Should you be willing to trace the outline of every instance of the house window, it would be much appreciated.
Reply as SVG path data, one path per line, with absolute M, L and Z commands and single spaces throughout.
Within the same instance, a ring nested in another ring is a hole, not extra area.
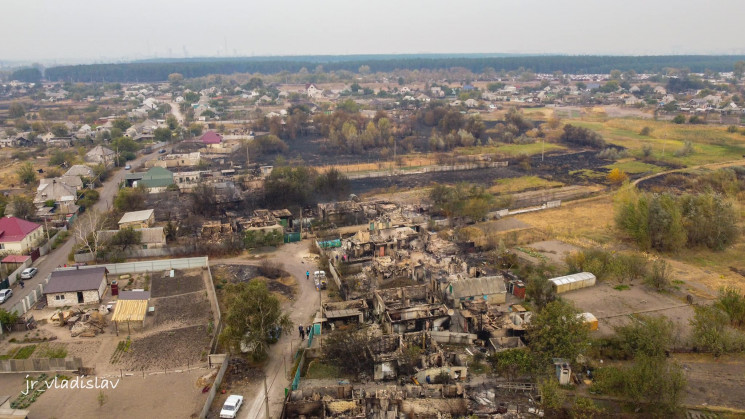
M 64 296 L 65 295 L 59 294 L 57 295 L 55 295 L 55 300 L 60 301 L 65 299 Z

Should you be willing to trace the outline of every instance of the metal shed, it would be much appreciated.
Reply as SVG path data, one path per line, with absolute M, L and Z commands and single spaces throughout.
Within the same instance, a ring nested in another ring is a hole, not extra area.
M 594 286 L 596 282 L 596 278 L 594 274 L 587 272 L 580 273 L 564 276 L 550 279 L 554 286 L 558 294 L 587 287 Z

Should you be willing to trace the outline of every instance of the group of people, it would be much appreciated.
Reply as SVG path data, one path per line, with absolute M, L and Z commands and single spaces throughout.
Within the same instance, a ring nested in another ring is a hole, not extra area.
M 299 331 L 299 335 L 301 339 L 301 341 L 304 340 L 306 335 L 310 336 L 311 328 L 313 326 L 307 326 L 299 325 L 298 328 Z

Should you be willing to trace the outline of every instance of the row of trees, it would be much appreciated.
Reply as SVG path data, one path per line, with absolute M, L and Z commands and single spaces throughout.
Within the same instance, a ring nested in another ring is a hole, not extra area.
M 494 196 L 486 191 L 483 187 L 476 185 L 471 185 L 464 183 L 459 183 L 453 186 L 438 184 L 434 185 L 431 190 L 429 196 L 433 204 L 435 210 L 441 212 L 449 218 L 453 219 L 458 218 L 467 218 L 474 221 L 478 221 L 484 218 L 491 208 L 494 201 Z
M 297 73 L 304 69 L 322 67 L 323 71 L 344 71 L 356 74 L 362 70 L 364 74 L 400 70 L 421 70 L 462 68 L 478 73 L 486 68 L 510 70 L 528 69 L 540 73 L 551 73 L 558 71 L 565 73 L 609 73 L 613 70 L 625 71 L 633 70 L 639 73 L 658 73 L 667 68 L 687 68 L 694 72 L 702 72 L 708 69 L 719 72 L 732 70 L 736 62 L 743 60 L 742 56 L 627 56 L 519 56 L 487 57 L 474 54 L 455 57 L 438 55 L 390 55 L 337 57 L 319 56 L 292 57 L 288 59 L 260 57 L 253 58 L 185 60 L 166 62 L 142 62 L 122 64 L 100 64 L 51 67 L 44 72 L 49 81 L 75 81 L 84 82 L 97 81 L 138 82 L 166 81 L 171 74 L 178 73 L 187 78 L 199 77 L 214 74 L 253 73 L 271 74 L 283 72 Z M 39 73 L 30 72 L 17 75 L 33 81 Z
M 336 169 L 332 169 L 324 173 L 320 173 L 311 167 L 299 166 L 300 167 L 281 166 L 274 168 L 270 176 L 266 179 L 264 187 L 264 200 L 267 207 L 274 208 L 295 208 L 315 204 L 319 202 L 343 199 L 348 196 L 350 188 L 348 179 Z
M 633 188 L 629 188 L 619 194 L 615 219 L 617 227 L 635 241 L 639 247 L 645 250 L 676 251 L 686 247 L 705 247 L 715 250 L 721 250 L 729 246 L 739 234 L 739 216 L 733 202 L 716 193 L 686 194 L 679 196 L 668 193 L 658 194 L 642 193 Z

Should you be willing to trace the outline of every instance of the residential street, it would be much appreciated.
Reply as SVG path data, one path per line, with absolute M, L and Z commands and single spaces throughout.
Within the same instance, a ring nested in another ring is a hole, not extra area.
M 25 281 L 25 288 L 22 288 L 16 284 L 12 287 L 13 291 L 13 297 L 3 304 L 3 308 L 8 308 L 12 307 L 23 298 L 25 297 L 53 271 L 58 266 L 70 263 L 68 260 L 68 256 L 74 245 L 75 239 L 71 235 L 65 243 L 45 256 L 41 257 L 34 262 L 32 266 L 37 267 L 39 271 L 34 278 Z M 99 190 L 100 196 L 99 201 L 95 204 L 93 208 L 100 211 L 105 211 L 111 208 L 120 183 L 128 171 L 120 168 L 115 171 Z M 145 161 L 156 158 L 158 154 L 152 153 L 137 158 L 129 163 L 133 170 L 143 165 Z
M 285 244 L 272 254 L 269 259 L 281 262 L 284 266 L 284 270 L 293 275 L 298 285 L 297 294 L 294 300 L 284 304 L 283 309 L 289 313 L 294 325 L 292 331 L 288 334 L 283 334 L 279 341 L 271 348 L 269 358 L 264 367 L 267 377 L 267 386 L 269 395 L 270 417 L 275 418 L 280 415 L 284 399 L 284 389 L 289 387 L 290 383 L 285 374 L 285 367 L 289 373 L 293 363 L 292 355 L 300 343 L 307 345 L 307 338 L 302 343 L 298 335 L 297 325 L 310 325 L 315 314 L 319 308 L 319 297 L 314 285 L 313 279 L 306 280 L 305 272 L 317 270 L 315 263 L 305 258 L 308 254 L 309 239 L 297 243 Z M 244 405 L 240 413 L 241 419 L 261 419 L 265 418 L 263 383 L 251 394 L 242 394 L 245 398 Z M 256 265 L 260 264 L 262 260 L 235 259 L 210 260 L 211 265 L 222 264 L 245 264 Z

